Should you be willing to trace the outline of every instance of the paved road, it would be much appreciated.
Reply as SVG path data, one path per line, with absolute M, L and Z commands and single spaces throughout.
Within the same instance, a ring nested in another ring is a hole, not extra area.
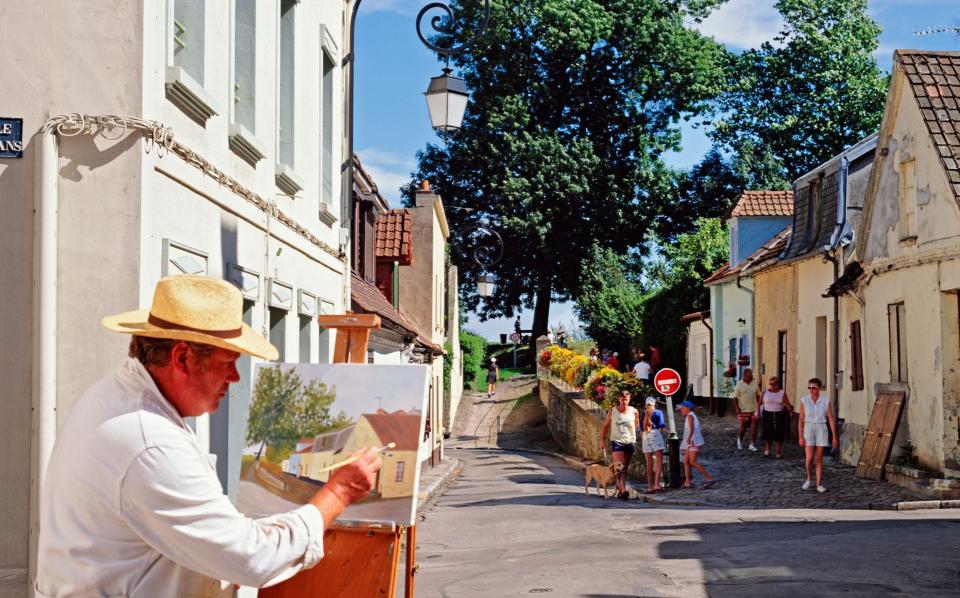
M 511 393 L 505 390 L 496 402 L 476 404 L 463 428 L 462 441 L 453 443 L 449 453 L 465 462 L 462 475 L 422 511 L 418 531 L 417 598 L 501 597 L 538 595 L 602 598 L 637 596 L 943 596 L 960 594 L 960 511 L 903 512 L 811 509 L 714 509 L 652 506 L 636 501 L 607 500 L 583 494 L 582 476 L 551 458 L 497 449 L 487 419 L 505 411 Z

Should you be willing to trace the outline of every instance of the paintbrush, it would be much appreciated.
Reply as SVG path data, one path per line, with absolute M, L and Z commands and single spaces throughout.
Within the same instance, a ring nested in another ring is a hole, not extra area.
M 327 472 L 332 470 L 349 464 L 359 459 L 359 455 L 351 457 L 343 461 L 323 468 L 322 468 L 313 475 Z M 386 445 L 379 448 L 376 452 L 380 453 L 396 448 L 396 442 L 391 442 Z

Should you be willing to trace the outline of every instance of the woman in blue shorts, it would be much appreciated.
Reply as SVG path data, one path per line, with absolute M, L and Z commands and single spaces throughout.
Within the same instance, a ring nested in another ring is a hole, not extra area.
M 629 496 L 626 490 L 626 476 L 631 458 L 636 448 L 637 432 L 640 422 L 640 416 L 638 410 L 630 406 L 631 395 L 629 391 L 623 389 L 618 396 L 617 404 L 608 414 L 601 431 L 600 450 L 606 450 L 607 437 L 611 442 L 612 461 L 624 463 L 624 468 L 618 476 L 619 498 L 626 500 Z

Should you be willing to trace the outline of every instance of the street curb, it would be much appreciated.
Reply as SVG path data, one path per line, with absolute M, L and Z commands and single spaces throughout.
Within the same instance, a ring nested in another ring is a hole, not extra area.
M 462 471 L 463 463 L 460 459 L 453 459 L 446 472 L 441 476 L 432 481 L 426 488 L 420 490 L 418 498 L 418 508 L 442 492 L 446 485 L 454 479 Z
M 893 510 L 904 511 L 939 509 L 960 509 L 960 500 L 926 500 L 924 501 L 906 501 L 896 503 L 892 506 Z

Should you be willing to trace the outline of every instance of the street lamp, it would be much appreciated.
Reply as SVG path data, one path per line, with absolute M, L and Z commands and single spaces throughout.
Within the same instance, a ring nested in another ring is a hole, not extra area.
M 431 28 L 438 33 L 449 35 L 455 32 L 456 15 L 449 6 L 441 2 L 432 2 L 423 7 L 416 18 L 416 27 L 418 36 L 423 44 L 430 49 L 444 56 L 446 60 L 446 65 L 440 76 L 431 78 L 425 97 L 431 122 L 433 128 L 444 132 L 459 129 L 462 123 L 469 96 L 463 79 L 451 75 L 452 71 L 449 67 L 450 56 L 462 53 L 474 44 L 484 34 L 489 22 L 491 5 L 490 0 L 485 0 L 483 19 L 474 36 L 460 46 L 448 47 L 436 46 L 421 32 L 423 16 L 431 10 L 441 10 L 445 16 L 435 16 L 429 20 Z
M 495 283 L 493 277 L 484 274 L 479 277 L 477 284 L 478 291 L 480 298 L 490 298 L 493 294 Z
M 452 70 L 445 67 L 441 76 L 431 78 L 428 90 L 424 93 L 431 122 L 433 128 L 444 132 L 459 129 L 461 126 L 469 97 L 464 80 L 458 77 L 451 76 Z

